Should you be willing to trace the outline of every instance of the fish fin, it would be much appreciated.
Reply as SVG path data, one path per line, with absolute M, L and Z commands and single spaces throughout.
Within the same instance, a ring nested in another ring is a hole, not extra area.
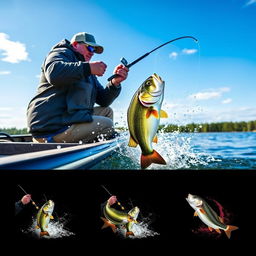
M 153 150 L 153 153 L 149 155 L 143 155 L 142 153 L 141 158 L 141 168 L 145 169 L 146 168 L 152 164 L 153 163 L 166 165 L 166 162 L 162 157 L 157 151 Z
M 134 236 L 134 233 L 131 231 L 127 232 L 126 233 L 126 237 L 130 236 L 128 235 Z
M 130 137 L 129 141 L 128 146 L 133 147 L 137 147 L 138 143 L 136 143 L 134 139 L 130 136 Z
M 205 210 L 201 208 L 200 207 L 200 211 L 202 214 L 206 214 Z
M 214 229 L 208 226 L 208 229 L 211 231 Z
M 220 235 L 221 233 L 220 229 L 215 229 L 215 231 L 219 233 Z
M 168 118 L 168 115 L 166 111 L 162 110 L 160 110 L 160 118 Z
M 235 230 L 240 229 L 236 226 L 234 226 L 228 225 L 226 230 L 225 231 L 226 234 L 229 239 L 231 236 L 231 232 Z
M 37 225 L 34 227 L 37 229 L 41 228 Z
M 219 217 L 220 222 L 223 223 L 224 223 L 224 222 L 223 218 Z
M 45 236 L 50 236 L 48 232 L 46 231 L 42 231 L 44 232 L 40 232 L 40 237 Z
M 157 110 L 150 108 L 149 107 L 146 113 L 146 118 L 148 118 L 152 115 L 157 118 L 159 118 L 159 115 Z
M 153 137 L 153 142 L 156 143 L 158 142 L 158 138 L 156 134 L 154 138 Z
M 108 228 L 106 227 L 111 227 L 112 231 L 113 229 L 114 234 L 117 230 L 116 226 L 108 221 L 106 218 L 101 217 L 101 218 L 104 222 L 104 223 L 101 229 Z
M 198 214 L 195 210 L 194 215 L 194 217 L 198 216 Z
M 50 219 L 54 219 L 54 218 L 51 214 Z

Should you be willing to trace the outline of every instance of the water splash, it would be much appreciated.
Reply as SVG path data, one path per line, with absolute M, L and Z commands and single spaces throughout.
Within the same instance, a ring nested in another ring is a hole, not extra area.
M 161 234 L 159 233 L 154 231 L 149 227 L 151 222 L 150 218 L 143 218 L 143 220 L 136 224 L 133 224 L 131 230 L 134 234 L 134 236 L 132 235 L 126 237 L 126 231 L 128 231 L 124 228 L 118 228 L 117 231 L 117 235 L 118 235 L 123 238 L 130 239 L 140 239 L 149 237 L 153 237 Z
M 32 234 L 30 235 L 41 239 L 53 239 L 67 237 L 75 235 L 76 234 L 66 229 L 66 227 L 65 227 L 68 222 L 68 215 L 66 214 L 63 215 L 65 216 L 58 218 L 58 221 L 52 220 L 49 223 L 47 230 L 50 236 L 44 236 L 40 238 L 40 229 L 36 229 L 35 227 L 37 224 L 36 217 L 32 217 L 32 223 L 30 227 L 28 227 L 28 229 L 21 231 L 25 234 Z
M 208 164 L 216 161 L 212 155 L 202 152 L 198 152 L 194 149 L 193 140 L 194 133 L 181 133 L 177 131 L 170 133 L 164 133 L 163 131 L 159 131 L 157 135 L 158 135 L 158 143 L 153 143 L 153 147 L 166 161 L 167 165 L 163 165 L 153 164 L 146 169 L 193 169 L 202 168 L 202 166 L 207 166 Z M 141 151 L 140 147 L 138 146 L 135 148 L 128 146 L 129 132 L 123 132 L 120 136 L 120 141 L 125 141 L 124 143 L 120 143 L 119 147 L 115 150 L 115 154 L 114 154 L 109 158 L 100 162 L 100 163 L 96 165 L 91 169 L 141 169 L 140 163 Z
M 159 233 L 154 231 L 149 228 L 149 226 L 150 222 L 151 222 L 149 218 L 144 218 L 140 223 L 136 224 L 133 225 L 132 230 L 134 234 L 135 235 L 130 237 L 133 239 L 140 239 L 142 238 L 153 237 L 161 234 Z

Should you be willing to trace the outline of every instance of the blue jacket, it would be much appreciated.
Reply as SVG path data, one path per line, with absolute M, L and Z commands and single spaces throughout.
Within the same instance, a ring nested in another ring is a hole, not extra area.
M 65 39 L 53 47 L 44 62 L 41 68 L 41 76 L 36 96 L 30 102 L 27 109 L 27 120 L 28 130 L 33 136 L 42 137 L 56 132 L 74 123 L 89 122 L 93 121 L 92 116 L 95 103 L 104 107 L 109 106 L 120 93 L 122 86 L 113 86 L 109 82 L 105 88 L 100 84 L 95 76 L 91 74 L 89 62 L 85 62 L 84 57 L 73 49 L 69 41 Z

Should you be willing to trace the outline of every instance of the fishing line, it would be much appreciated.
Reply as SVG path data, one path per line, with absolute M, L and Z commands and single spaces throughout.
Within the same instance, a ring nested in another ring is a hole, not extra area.
M 113 194 L 112 194 L 107 190 L 105 186 L 101 185 L 102 188 L 111 196 L 113 196 Z M 117 199 L 117 203 L 121 208 L 123 211 L 125 209 Z
M 157 47 L 141 56 L 129 64 L 128 63 L 126 59 L 124 57 L 120 60 L 123 65 L 128 68 L 129 68 L 146 57 L 153 52 L 166 45 L 175 41 L 187 38 L 190 38 L 197 42 L 199 40 L 192 36 L 183 36 L 171 40 Z M 110 81 L 114 78 L 120 75 L 117 74 L 115 74 L 111 76 L 106 80 Z
M 46 196 L 47 195 L 43 194 L 44 197 L 46 202 L 48 201 Z

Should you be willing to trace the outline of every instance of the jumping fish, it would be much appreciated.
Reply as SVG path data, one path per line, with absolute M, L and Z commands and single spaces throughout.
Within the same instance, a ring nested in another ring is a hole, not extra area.
M 188 194 L 188 196 L 186 199 L 187 201 L 190 205 L 195 211 L 194 216 L 198 216 L 208 227 L 211 232 L 213 229 L 219 233 L 221 233 L 220 229 L 224 230 L 224 231 L 229 239 L 231 236 L 231 232 L 238 229 L 238 227 L 225 224 L 222 218 L 218 216 L 216 212 L 212 209 L 206 201 L 200 197 L 195 195 Z
M 54 202 L 51 200 L 49 200 L 42 206 L 38 212 L 37 217 L 37 223 L 36 228 L 39 229 L 40 227 L 40 237 L 45 235 L 49 236 L 49 234 L 47 230 L 50 219 L 53 219 L 52 213 L 53 213 L 54 206 Z
M 105 217 L 106 218 L 102 217 L 101 218 L 104 222 L 102 229 L 107 227 L 111 227 L 114 233 L 117 231 L 117 228 L 125 227 L 127 231 L 126 232 L 126 237 L 130 235 L 134 235 L 132 231 L 132 228 L 135 223 L 137 223 L 137 218 L 140 211 L 140 210 L 137 206 L 133 208 L 127 213 L 124 211 L 119 211 L 110 206 L 109 202 L 107 202 L 103 209 L 103 213 Z
M 168 114 L 164 111 L 160 109 L 163 101 L 164 94 L 164 90 L 165 82 L 161 78 L 161 77 L 154 73 L 144 81 L 134 95 L 129 106 L 127 114 L 128 124 L 130 135 L 130 139 L 128 145 L 131 147 L 135 147 L 139 144 L 142 151 L 141 160 L 141 167 L 146 168 L 153 163 L 166 165 L 165 161 L 159 153 L 153 149 L 152 142 L 157 143 L 157 136 L 156 134 L 159 126 L 160 118 L 167 118 Z

